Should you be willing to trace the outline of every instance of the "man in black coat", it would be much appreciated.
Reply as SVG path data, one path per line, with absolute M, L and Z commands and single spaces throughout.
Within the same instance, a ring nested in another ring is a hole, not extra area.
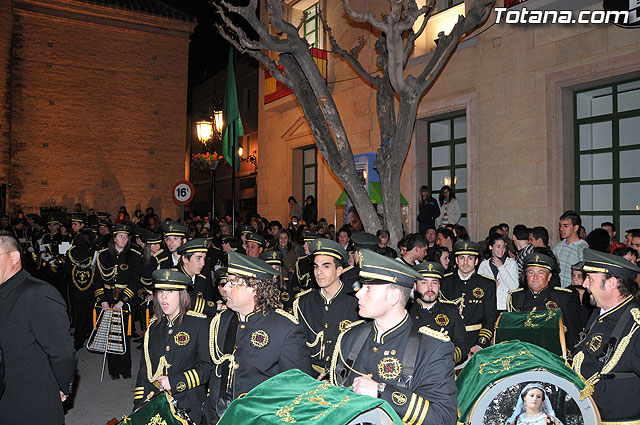
M 526 277 L 527 287 L 510 291 L 507 300 L 507 311 L 533 311 L 560 310 L 566 330 L 565 336 L 568 349 L 572 351 L 582 329 L 580 315 L 580 303 L 577 295 L 569 289 L 557 286 L 553 287 L 549 285 L 552 275 L 551 271 L 555 266 L 555 261 L 550 257 L 543 254 L 534 252 L 526 256 L 523 261 L 524 269 L 524 276 Z
M 331 383 L 339 386 L 352 387 L 355 393 L 383 399 L 388 402 L 405 423 L 419 425 L 450 425 L 456 422 L 457 390 L 454 379 L 453 346 L 447 336 L 440 332 L 414 322 L 404 308 L 416 280 L 423 278 L 417 272 L 400 262 L 367 250 L 361 250 L 360 273 L 363 286 L 357 293 L 361 317 L 374 319 L 370 322 L 360 321 L 356 322 L 340 335 L 335 347 L 330 370 Z
M 455 347 L 454 352 L 454 362 L 458 364 L 466 361 L 471 345 L 462 319 L 455 304 L 443 300 L 439 300 L 440 282 L 445 272 L 444 268 L 439 262 L 423 262 L 413 268 L 422 275 L 423 279 L 416 281 L 414 289 L 415 301 L 411 302 L 407 309 L 412 319 L 421 325 L 446 334 L 452 341 Z
M 314 240 L 310 245 L 310 252 L 313 257 L 314 267 L 313 273 L 320 289 L 310 289 L 300 293 L 296 298 L 293 305 L 293 313 L 296 318 L 304 327 L 307 334 L 307 344 L 312 350 L 311 356 L 314 370 L 324 376 L 329 370 L 331 355 L 338 336 L 350 324 L 358 320 L 358 302 L 356 298 L 349 294 L 351 288 L 346 287 L 341 280 L 341 275 L 347 259 L 347 254 L 340 244 L 328 239 L 323 238 Z
M 591 293 L 597 306 L 588 323 L 582 338 L 573 354 L 573 369 L 586 379 L 587 386 L 593 388 L 593 398 L 598 408 L 603 423 L 634 424 L 640 420 L 640 403 L 638 403 L 638 390 L 640 382 L 640 304 L 637 300 L 638 287 L 636 280 L 640 270 L 637 266 L 620 257 L 585 248 L 583 270 L 588 274 L 583 286 Z
M 52 285 L 34 278 L 22 268 L 19 241 L 11 234 L 2 230 L 0 234 L 0 342 L 4 355 L 6 389 L 0 400 L 0 425 L 57 425 L 65 423 L 62 403 L 72 391 L 72 384 L 75 376 L 77 359 L 69 330 L 70 326 L 64 301 L 60 294 Z
M 459 312 L 465 324 L 466 330 L 473 344 L 470 350 L 474 354 L 481 349 L 490 345 L 497 316 L 496 284 L 494 280 L 478 274 L 475 268 L 477 266 L 480 253 L 480 246 L 477 242 L 465 241 L 458 241 L 453 246 L 453 252 L 457 267 L 453 272 L 445 276 L 441 284 L 441 296 L 446 301 L 452 301 L 458 306 Z
M 222 290 L 227 308 L 213 318 L 210 328 L 210 355 L 214 365 L 209 384 L 210 393 L 205 404 L 206 423 L 215 424 L 223 414 L 230 402 L 246 393 L 268 379 L 282 372 L 292 369 L 298 369 L 312 376 L 310 351 L 307 346 L 304 329 L 299 325 L 294 316 L 278 308 L 279 302 L 279 292 L 273 278 L 280 274 L 264 261 L 230 251 L 228 255 L 228 279 Z

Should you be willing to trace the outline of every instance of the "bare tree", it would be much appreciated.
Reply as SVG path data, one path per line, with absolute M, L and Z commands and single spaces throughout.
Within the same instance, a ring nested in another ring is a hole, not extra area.
M 404 72 L 415 47 L 415 42 L 423 32 L 434 9 L 435 0 L 429 0 L 425 6 L 418 8 L 415 0 L 389 0 L 390 10 L 379 18 L 371 10 L 355 11 L 348 0 L 344 0 L 344 8 L 350 20 L 370 24 L 374 33 L 379 34 L 374 47 L 377 51 L 376 72 L 367 70 L 357 58 L 365 43 L 363 37 L 349 52 L 338 44 L 324 16 L 321 19 L 334 53 L 346 60 L 364 81 L 376 90 L 377 111 L 381 138 L 375 165 L 381 179 L 385 227 L 390 231 L 391 239 L 397 241 L 402 235 L 400 188 L 401 170 L 410 145 L 420 100 L 442 71 L 463 36 L 471 32 L 487 19 L 496 0 L 474 0 L 465 17 L 461 16 L 449 35 L 440 32 L 436 48 L 430 60 L 417 76 Z M 357 175 L 348 136 L 331 93 L 312 56 L 307 41 L 299 35 L 299 28 L 284 19 L 282 0 L 266 0 L 270 23 L 278 33 L 272 34 L 267 23 L 257 17 L 258 0 L 252 0 L 245 6 L 236 6 L 224 0 L 215 0 L 214 4 L 222 19 L 223 25 L 216 25 L 222 36 L 240 52 L 247 53 L 263 64 L 276 79 L 289 87 L 296 96 L 320 151 L 333 173 L 338 177 L 359 214 L 366 230 L 374 233 L 381 225 L 377 213 Z M 236 23 L 234 14 L 242 17 L 258 36 L 250 36 Z M 418 29 L 414 32 L 414 25 L 421 19 Z M 277 52 L 277 57 L 269 56 L 268 52 Z

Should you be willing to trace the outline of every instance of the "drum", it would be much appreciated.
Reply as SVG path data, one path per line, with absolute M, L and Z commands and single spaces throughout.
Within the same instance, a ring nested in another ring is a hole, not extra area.
M 500 315 L 495 327 L 494 344 L 512 340 L 518 340 L 531 343 L 539 346 L 555 354 L 562 356 L 566 359 L 567 353 L 565 340 L 564 327 L 560 310 L 549 310 L 547 311 L 513 312 L 505 312 Z
M 176 403 L 169 393 L 162 391 L 151 398 L 129 415 L 125 415 L 118 424 L 135 425 L 161 424 L 166 425 L 193 425 L 193 423 L 185 412 L 178 408 Z
M 599 412 L 591 396 L 592 388 L 586 386 L 578 374 L 568 366 L 563 358 L 536 345 L 519 341 L 511 341 L 485 348 L 473 355 L 457 379 L 459 414 L 459 423 L 469 425 L 505 425 L 513 423 L 524 411 L 524 398 L 529 391 L 540 391 L 543 400 L 539 407 L 539 423 L 566 425 L 572 424 L 591 425 L 600 425 Z
M 354 393 L 352 389 L 334 386 L 327 382 L 315 380 L 296 368 L 279 374 L 258 385 L 244 396 L 233 401 L 220 419 L 217 425 L 231 425 L 244 424 L 281 425 L 285 423 L 309 423 L 317 425 L 352 425 L 365 423 L 383 425 L 402 424 L 401 420 L 389 404 L 383 400 Z

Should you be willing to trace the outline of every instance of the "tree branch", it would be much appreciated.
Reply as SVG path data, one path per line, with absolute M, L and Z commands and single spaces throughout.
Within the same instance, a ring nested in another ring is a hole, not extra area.
M 349 52 L 346 51 L 338 44 L 333 35 L 332 29 L 325 20 L 324 14 L 320 13 L 320 18 L 324 28 L 327 33 L 333 52 L 341 56 L 348 61 L 351 66 L 355 69 L 357 73 L 373 86 L 377 86 L 379 83 L 379 78 L 375 77 L 368 73 L 358 59 L 359 53 L 366 43 L 366 38 L 361 37 L 358 44 Z
M 353 19 L 360 22 L 367 22 L 380 31 L 385 32 L 387 31 L 387 27 L 382 21 L 378 20 L 374 14 L 368 9 L 365 13 L 354 11 L 351 7 L 349 0 L 344 0 L 344 8 L 348 15 Z
M 219 24 L 215 24 L 221 36 L 240 52 L 248 54 L 261 63 L 267 68 L 272 76 L 277 80 L 290 87 L 291 82 L 280 70 L 277 63 L 260 50 L 249 49 L 241 44 L 242 42 L 235 39 Z
M 267 26 L 257 18 L 255 13 L 257 5 L 256 0 L 251 0 L 248 6 L 235 6 L 230 4 L 224 0 L 219 0 L 220 3 L 216 2 L 211 2 L 214 6 L 223 20 L 224 24 L 235 33 L 245 46 L 247 48 L 255 50 L 265 49 L 280 52 L 286 52 L 291 50 L 291 44 L 287 39 L 283 40 L 270 34 Z M 236 13 L 248 22 L 253 29 L 257 32 L 260 39 L 258 42 L 251 40 L 243 29 L 233 23 L 231 19 L 228 15 L 228 12 Z
M 404 65 L 405 67 L 415 47 L 415 41 L 422 35 L 430 17 L 430 15 L 435 5 L 436 0 L 429 0 L 429 3 L 424 7 L 420 10 L 427 9 L 422 12 L 413 20 L 414 24 L 421 14 L 424 16 L 423 22 L 417 32 L 411 31 L 405 43 L 404 52 Z
M 458 22 L 447 37 L 441 34 L 432 58 L 417 78 L 421 92 L 424 92 L 432 83 L 439 74 L 455 50 L 461 37 L 475 28 L 487 19 L 496 0 L 476 0 L 471 8 L 468 12 L 466 17 L 460 16 Z

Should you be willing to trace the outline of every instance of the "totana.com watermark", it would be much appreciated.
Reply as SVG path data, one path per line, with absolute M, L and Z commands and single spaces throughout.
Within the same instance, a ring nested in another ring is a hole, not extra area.
M 497 12 L 496 23 L 519 24 L 545 24 L 549 23 L 556 24 L 602 24 L 606 23 L 621 24 L 626 24 L 630 23 L 630 11 L 625 11 L 583 10 L 578 12 L 574 12 L 570 10 L 529 10 L 525 8 L 514 10 L 509 10 L 504 7 L 499 7 L 494 9 Z

